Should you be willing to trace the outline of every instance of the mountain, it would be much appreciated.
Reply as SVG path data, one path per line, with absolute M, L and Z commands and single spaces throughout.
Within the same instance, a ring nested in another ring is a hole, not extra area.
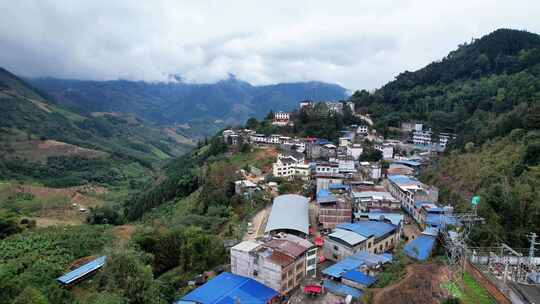
M 127 182 L 128 171 L 141 173 L 154 168 L 162 161 L 182 154 L 194 145 L 190 139 L 172 127 L 166 128 L 157 127 L 146 121 L 130 114 L 99 112 L 89 113 L 68 108 L 4 69 L 0 69 L 0 173 L 4 179 L 27 179 L 39 181 L 51 186 L 71 186 L 84 184 L 88 182 L 97 183 L 116 183 Z
M 478 212 L 487 219 L 487 224 L 477 227 L 473 232 L 472 239 L 479 244 L 487 245 L 502 241 L 520 247 L 528 246 L 525 234 L 540 227 L 540 116 L 540 36 L 530 32 L 505 29 L 500 29 L 468 44 L 464 44 L 443 59 L 414 72 L 405 72 L 397 76 L 395 80 L 372 93 L 363 90 L 354 93 L 351 99 L 360 111 L 371 113 L 378 129 L 388 136 L 399 136 L 398 128 L 403 121 L 422 121 L 435 132 L 454 132 L 457 136 L 442 158 L 424 177 L 428 182 L 433 183 L 441 189 L 441 200 L 452 204 L 460 211 L 468 210 L 472 194 L 478 194 L 483 199 Z
M 34 86 L 50 94 L 61 104 L 87 113 L 98 112 L 133 113 L 140 117 L 161 125 L 179 124 L 199 135 L 210 136 L 218 129 L 228 124 L 242 123 L 250 117 L 260 118 L 270 110 L 291 110 L 297 107 L 298 101 L 307 99 L 338 100 L 346 98 L 346 89 L 338 85 L 319 82 L 284 83 L 272 85 L 255 86 L 230 76 L 230 78 L 213 84 L 191 84 L 182 82 L 152 83 L 137 81 L 89 81 L 46 78 L 26 79 Z

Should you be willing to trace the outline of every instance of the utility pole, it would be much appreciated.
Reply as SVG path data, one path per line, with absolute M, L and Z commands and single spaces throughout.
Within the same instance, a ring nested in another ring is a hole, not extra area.
M 536 242 L 537 234 L 533 232 L 527 235 L 530 243 L 529 254 L 529 262 L 531 269 L 535 266 L 534 260 L 535 256 L 535 247 L 536 245 L 540 245 L 540 242 Z

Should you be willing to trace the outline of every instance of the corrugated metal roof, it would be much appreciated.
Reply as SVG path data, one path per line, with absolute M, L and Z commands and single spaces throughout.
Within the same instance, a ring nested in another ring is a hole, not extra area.
M 369 198 L 381 200 L 383 199 L 386 200 L 396 200 L 389 192 L 381 191 L 362 191 L 360 192 L 352 192 L 353 197 L 356 198 Z
M 106 256 L 101 256 L 65 274 L 56 280 L 61 283 L 66 285 L 71 283 L 100 268 L 104 266 L 106 261 Z
M 353 298 L 358 299 L 362 297 L 363 293 L 359 290 L 340 283 L 330 280 L 324 280 L 323 283 L 323 287 L 332 293 L 343 296 L 351 295 Z
M 367 238 L 371 236 L 375 236 L 377 238 L 383 236 L 392 232 L 396 230 L 397 226 L 392 224 L 376 221 L 362 221 L 354 223 L 346 223 L 338 224 L 337 228 L 349 230 L 359 234 Z
M 402 214 L 397 213 L 377 212 L 357 212 L 359 213 L 355 213 L 355 217 L 359 218 L 360 217 L 366 217 L 370 220 L 375 220 L 377 221 L 386 220 L 390 221 L 393 225 L 400 225 L 404 218 Z
M 268 232 L 275 230 L 284 229 L 295 230 L 309 235 L 309 207 L 308 205 L 309 199 L 300 195 L 292 194 L 285 194 L 287 195 L 282 195 L 275 198 L 273 203 L 271 212 L 269 216 L 265 231 Z
M 342 275 L 342 278 L 361 284 L 368 287 L 375 283 L 377 279 L 375 277 L 367 275 L 362 272 L 355 270 L 350 270 L 348 271 Z
M 340 229 L 335 229 L 334 232 L 329 235 L 329 237 L 339 239 L 347 243 L 352 246 L 354 246 L 366 240 L 367 238 L 357 233 L 348 230 Z
M 429 258 L 434 248 L 436 239 L 432 236 L 426 235 L 421 235 L 408 243 L 404 246 L 404 250 L 407 255 L 418 260 L 423 261 Z
M 329 267 L 321 271 L 324 274 L 336 278 L 340 278 L 345 272 L 352 270 L 357 269 L 364 265 L 369 266 L 373 266 L 377 265 L 391 262 L 393 259 L 392 255 L 388 254 L 372 254 L 366 251 L 361 251 L 344 259 Z
M 193 302 L 205 304 L 229 304 L 242 303 L 265 304 L 269 302 L 273 297 L 278 296 L 278 292 L 252 279 L 226 272 L 219 275 L 205 284 L 189 293 L 173 304 L 177 304 Z
M 270 241 L 265 243 L 265 246 L 275 249 L 277 249 L 295 258 L 301 255 L 306 251 L 310 248 L 309 247 L 305 247 L 293 242 L 288 240 L 278 239 L 274 239 Z

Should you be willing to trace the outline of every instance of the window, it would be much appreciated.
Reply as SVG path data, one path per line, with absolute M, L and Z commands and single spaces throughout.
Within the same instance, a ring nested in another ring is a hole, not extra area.
M 335 245 L 333 247 L 335 251 L 339 251 L 339 247 Z

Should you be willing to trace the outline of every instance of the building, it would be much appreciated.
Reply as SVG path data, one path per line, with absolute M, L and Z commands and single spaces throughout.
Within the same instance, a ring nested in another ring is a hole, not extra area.
M 432 144 L 432 138 L 433 132 L 430 130 L 415 130 L 412 136 L 412 140 L 413 144 L 418 145 L 427 146 Z
M 352 145 L 347 147 L 347 154 L 349 155 L 356 161 L 358 160 L 363 151 L 363 149 L 360 144 L 354 144 Z
M 369 127 L 367 125 L 363 124 L 359 126 L 358 127 L 356 131 L 357 134 L 364 135 L 364 136 L 369 134 Z
M 360 162 L 359 171 L 362 176 L 365 180 L 369 180 L 376 181 L 382 178 L 382 169 L 380 163 Z
M 321 190 L 322 189 L 329 190 L 330 183 L 331 184 L 340 184 L 344 182 L 345 176 L 342 174 L 337 173 L 335 174 L 328 174 L 324 173 L 326 174 L 318 174 L 315 176 L 316 182 L 316 190 L 317 192 Z
M 408 122 L 404 122 L 402 123 L 401 124 L 401 130 L 405 132 L 420 131 L 423 129 L 423 124 L 419 123 Z
M 291 124 L 290 117 L 290 113 L 280 111 L 275 113 L 274 116 L 272 123 L 273 125 L 282 126 L 286 126 Z
M 392 211 L 400 210 L 401 206 L 400 201 L 393 197 L 389 192 L 381 191 L 364 191 L 360 192 L 351 192 L 354 212 L 367 212 L 373 209 L 381 210 Z
M 272 238 L 266 239 L 257 242 L 251 241 L 244 241 L 231 248 L 231 271 L 236 274 L 251 278 L 278 291 L 282 294 L 286 294 L 298 286 L 303 281 L 305 277 L 314 277 L 316 273 L 317 257 L 317 248 L 310 242 L 302 238 L 288 234 L 279 234 Z
M 330 113 L 339 113 L 339 114 L 343 113 L 343 103 L 341 102 L 325 102 L 326 105 Z
M 240 195 L 248 193 L 249 194 L 253 193 L 257 189 L 257 185 L 249 180 L 237 180 L 239 181 L 235 181 L 235 194 Z
M 272 208 L 267 223 L 265 232 L 274 234 L 280 232 L 285 232 L 302 235 L 309 235 L 309 199 L 303 196 L 295 194 L 286 194 L 275 197 L 273 203 Z
M 422 205 L 416 202 L 436 202 L 438 199 L 438 190 L 436 187 L 428 186 L 413 178 L 408 176 L 398 175 L 392 175 L 387 178 L 385 185 L 388 191 L 397 199 L 401 202 L 401 207 L 408 213 L 416 219 L 419 219 L 419 209 Z
M 247 303 L 258 304 L 279 303 L 279 293 L 275 290 L 264 285 L 250 278 L 226 272 L 223 272 L 205 284 L 192 291 L 173 304 L 226 304 Z
M 339 164 L 335 162 L 324 162 L 320 161 L 322 162 L 316 162 L 315 169 L 315 173 L 318 175 L 329 175 L 338 174 L 339 172 Z
M 354 223 L 347 223 L 337 225 L 335 230 L 328 236 L 324 244 L 323 251 L 325 257 L 331 260 L 338 261 L 361 251 L 365 251 L 376 254 L 385 252 L 392 249 L 399 243 L 400 237 L 400 232 L 399 227 L 393 224 L 380 221 L 361 221 Z
M 314 102 L 310 100 L 304 100 L 306 101 L 301 101 L 299 104 L 299 110 L 302 110 L 304 108 L 310 108 L 314 106 Z
M 334 229 L 338 224 L 343 223 L 350 223 L 352 219 L 352 209 L 351 202 L 344 197 L 343 196 L 339 197 L 324 189 L 322 189 L 317 192 L 317 202 L 319 206 L 318 219 L 321 226 L 325 229 Z
M 308 180 L 311 176 L 312 166 L 309 164 L 305 164 L 305 159 L 303 154 L 292 151 L 286 155 L 282 154 L 278 155 L 277 160 L 273 165 L 273 169 L 272 172 L 275 177 L 280 177 L 289 179 L 295 177 L 300 178 L 304 180 Z
M 69 286 L 75 284 L 84 280 L 96 273 L 100 269 L 105 265 L 107 256 L 101 256 L 74 269 L 56 279 L 59 283 L 65 286 Z
M 431 255 L 435 247 L 436 243 L 436 236 L 429 235 L 423 234 L 418 237 L 412 240 L 404 246 L 404 252 L 410 257 L 420 261 L 424 261 L 428 259 Z

